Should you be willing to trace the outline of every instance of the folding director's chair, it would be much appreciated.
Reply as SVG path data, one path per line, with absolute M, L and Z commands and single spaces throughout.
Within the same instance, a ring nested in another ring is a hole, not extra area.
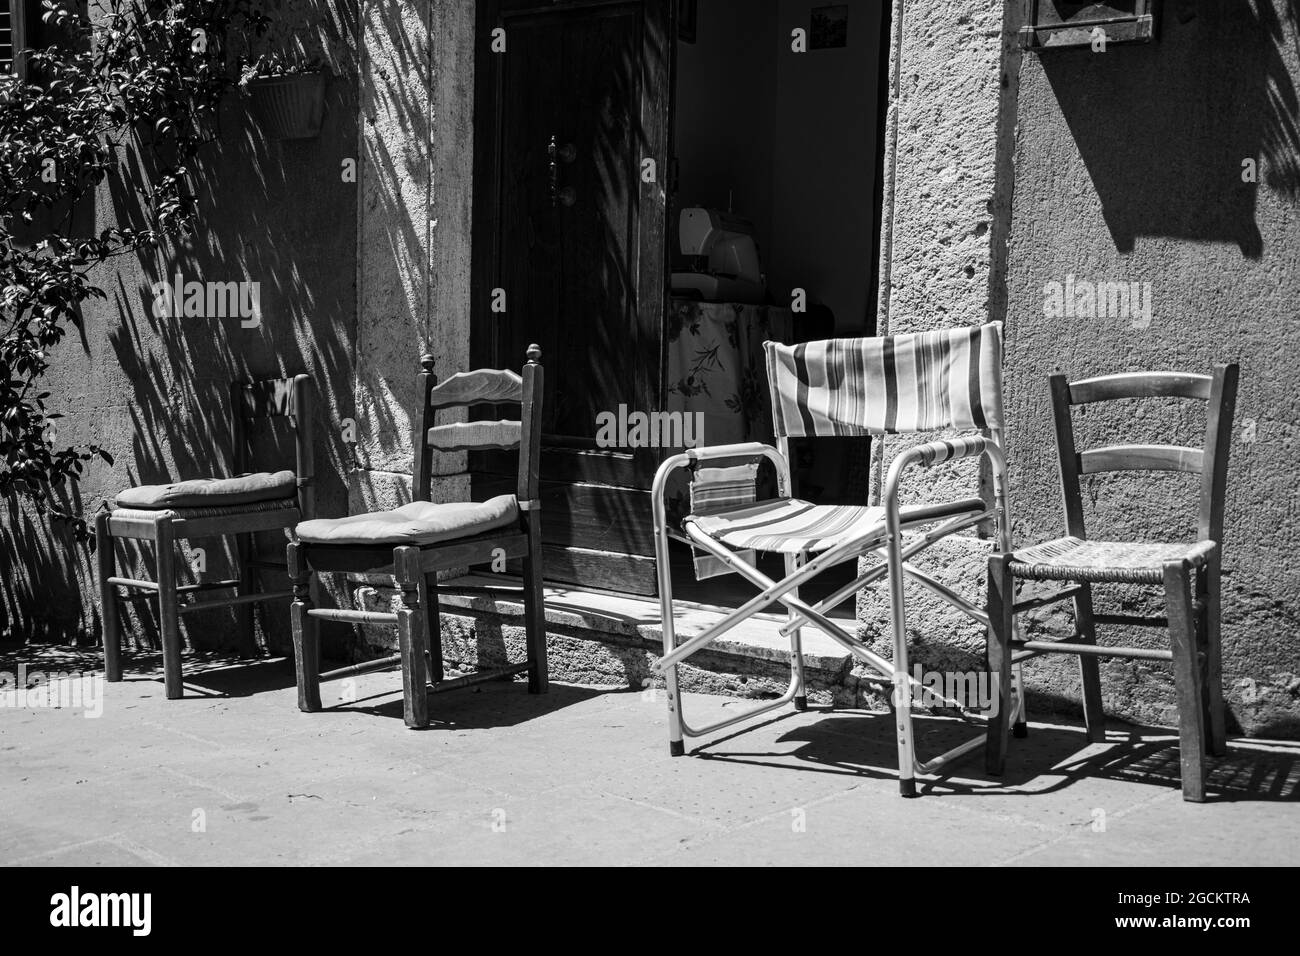
M 910 703 L 914 693 L 944 707 L 967 709 L 909 677 L 903 587 L 905 575 L 987 627 L 988 614 L 911 564 L 911 559 L 937 541 L 987 520 L 995 519 L 999 549 L 1011 540 L 1006 504 L 1006 466 L 1002 451 L 1001 323 L 978 327 L 885 337 L 825 340 L 790 346 L 765 342 L 777 445 L 749 443 L 691 449 L 666 459 L 657 472 L 652 494 L 665 651 L 654 669 L 666 678 L 671 755 L 685 754 L 685 737 L 701 737 L 793 702 L 797 710 L 807 709 L 800 627 L 814 625 L 893 686 L 898 739 L 900 788 L 903 796 L 916 796 L 915 775 L 930 773 L 979 746 L 984 738 L 976 737 L 926 762 L 916 759 Z M 776 600 L 788 609 L 782 632 L 791 641 L 791 682 L 782 697 L 710 726 L 694 728 L 685 721 L 678 686 L 677 665 Z M 811 436 L 857 436 L 941 431 L 945 429 L 978 430 L 977 434 L 939 440 L 906 449 L 891 462 L 881 506 L 822 506 L 790 497 L 789 438 Z M 696 563 L 702 574 L 737 572 L 760 589 L 757 595 L 698 635 L 678 644 L 675 634 L 669 559 L 669 538 L 685 542 L 704 554 Z M 993 475 L 993 505 L 977 498 L 899 506 L 899 482 L 910 468 L 987 454 Z M 888 577 L 894 642 L 893 661 L 885 660 L 826 615 L 872 582 Z M 829 568 L 869 554 L 886 559 L 813 606 L 799 600 L 799 587 Z M 668 527 L 664 492 L 669 474 L 681 467 L 691 469 L 691 512 L 677 529 Z M 777 498 L 758 502 L 755 491 L 759 460 L 771 460 L 777 475 Z M 781 553 L 785 558 L 785 578 L 775 582 L 757 568 L 756 552 Z M 1013 708 L 1021 706 L 1017 671 Z

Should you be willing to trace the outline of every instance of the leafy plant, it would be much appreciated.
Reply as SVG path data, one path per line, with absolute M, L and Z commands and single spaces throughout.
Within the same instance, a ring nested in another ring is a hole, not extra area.
M 255 58 L 241 60 L 239 84 L 242 92 L 247 92 L 247 86 L 252 80 L 297 75 L 320 72 L 324 67 L 320 58 L 308 57 L 300 51 L 273 51 L 261 54 Z
M 95 270 L 116 257 L 147 252 L 193 232 L 197 205 L 188 188 L 189 164 L 215 134 L 220 101 L 237 84 L 253 41 L 265 35 L 271 21 L 258 0 L 94 0 L 86 16 L 52 0 L 44 0 L 42 19 L 53 43 L 17 54 L 26 73 L 0 76 L 0 497 L 24 497 L 49 518 L 67 520 L 77 541 L 91 538 L 86 519 L 65 509 L 62 494 L 81 477 L 86 462 L 97 456 L 113 461 L 101 446 L 61 447 L 40 379 L 49 367 L 48 356 L 72 328 L 81 328 L 82 304 L 107 297 Z M 139 223 L 77 230 L 77 204 L 112 177 L 129 186 L 139 198 Z

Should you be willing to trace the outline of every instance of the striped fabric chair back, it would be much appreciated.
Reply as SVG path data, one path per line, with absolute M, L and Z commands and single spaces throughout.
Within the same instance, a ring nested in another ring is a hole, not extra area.
M 1003 422 L 1002 387 L 1002 323 L 884 337 L 830 339 L 793 345 L 764 342 L 776 437 L 847 436 L 936 431 L 944 429 L 1001 429 Z

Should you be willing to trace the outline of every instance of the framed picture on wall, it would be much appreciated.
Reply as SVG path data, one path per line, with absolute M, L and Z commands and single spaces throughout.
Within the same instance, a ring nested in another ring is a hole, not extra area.
M 697 12 L 698 0 L 678 0 L 678 38 L 684 42 L 695 43 L 697 38 Z

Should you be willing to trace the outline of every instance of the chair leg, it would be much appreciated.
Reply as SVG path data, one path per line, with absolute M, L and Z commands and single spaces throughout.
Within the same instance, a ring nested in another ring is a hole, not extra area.
M 109 583 L 109 578 L 114 576 L 116 571 L 115 544 L 109 525 L 110 513 L 102 510 L 96 517 L 96 545 L 98 588 L 99 593 L 105 674 L 106 681 L 115 682 L 122 680 L 121 652 L 116 587 Z
M 1017 709 L 1011 728 L 1012 738 L 1025 740 L 1028 736 L 1026 686 L 1023 675 L 1023 663 L 1014 663 L 1013 668 L 1013 678 L 1014 698 L 1017 704 Z M 1020 635 L 1019 624 L 1013 615 L 1012 625 L 1010 631 L 1010 637 L 1014 638 Z M 1014 591 L 1010 588 L 1007 593 L 1007 600 L 1014 600 Z
M 667 537 L 661 530 L 656 530 L 656 553 L 657 581 L 659 590 L 663 649 L 664 654 L 670 654 L 676 647 L 675 624 L 672 593 L 672 584 Z M 677 665 L 673 664 L 665 672 L 665 690 L 668 712 L 669 755 L 675 757 L 685 755 L 684 722 L 681 706 Z
M 445 675 L 441 631 L 439 594 L 436 573 L 420 578 L 419 604 L 425 609 L 425 650 L 426 666 L 431 682 L 436 684 L 442 681 Z
M 313 577 L 302 544 L 297 541 L 290 541 L 286 548 L 287 571 L 291 581 L 294 597 L 290 610 L 299 709 L 304 712 L 316 712 L 322 709 L 319 678 L 320 666 L 318 621 L 307 613 L 313 605 Z
M 1164 573 L 1165 596 L 1172 651 L 1179 716 L 1181 776 L 1184 800 L 1201 803 L 1205 798 L 1204 722 L 1201 695 L 1202 684 L 1198 659 L 1194 614 L 1188 569 L 1180 561 L 1165 564 Z
M 254 555 L 253 536 L 250 532 L 236 535 L 236 557 L 238 564 L 239 594 L 242 596 L 252 594 L 257 588 L 257 576 L 251 564 Z M 238 631 L 245 644 L 247 653 L 256 653 L 254 604 L 244 604 L 236 607 L 236 619 Z
M 531 666 L 529 672 L 529 692 L 536 694 L 546 693 L 549 685 L 549 674 L 547 650 L 547 627 L 545 613 L 540 532 L 536 526 L 537 512 L 533 512 L 529 514 L 528 552 L 524 559 L 524 594 L 526 639 L 528 659 Z
M 989 672 L 995 683 L 995 711 L 988 717 L 986 747 L 986 770 L 990 775 L 1001 776 L 1004 772 L 1007 747 L 1007 732 L 1011 716 L 1012 694 L 1011 639 L 1014 623 L 1014 583 L 1010 568 L 1011 559 L 1009 554 L 994 554 L 988 560 L 988 606 L 989 624 L 987 642 L 987 663 Z
M 911 707 L 912 695 L 908 679 L 908 663 L 902 564 L 902 535 L 895 515 L 889 530 L 889 538 L 886 549 L 894 649 L 893 695 L 895 707 L 896 733 L 898 750 L 900 794 L 904 797 L 917 797 L 914 766 L 915 760 Z
M 1217 553 L 1198 576 L 1198 588 L 1203 606 L 1202 617 L 1203 650 L 1205 657 L 1203 700 L 1208 752 L 1215 756 L 1223 756 L 1227 753 L 1225 707 L 1222 689 L 1221 612 L 1221 569 Z
M 790 635 L 791 652 L 790 656 L 793 675 L 797 688 L 793 701 L 795 711 L 806 712 L 808 707 L 803 654 L 801 628 L 796 628 Z M 795 555 L 787 555 L 785 559 L 785 571 L 787 577 L 795 572 L 803 564 L 803 558 Z M 795 617 L 794 611 L 790 609 L 787 613 L 787 621 L 793 621 Z M 789 592 L 796 600 L 799 596 L 798 587 Z
M 404 720 L 407 727 L 419 729 L 429 725 L 428 701 L 428 677 L 425 664 L 426 628 L 423 608 L 420 602 L 421 583 L 424 577 L 420 564 L 420 553 L 417 547 L 399 547 L 394 550 L 394 580 L 401 593 L 401 606 L 397 613 L 399 643 L 402 662 L 404 709 Z
M 182 655 L 179 627 L 176 556 L 176 544 L 170 517 L 163 517 L 156 523 L 157 573 L 159 616 L 164 668 L 165 692 L 167 699 L 178 699 L 183 696 Z
M 1017 739 L 1024 739 L 1028 737 L 1027 713 L 1027 706 L 1022 663 L 1015 663 L 1013 667 L 1013 675 L 1012 680 L 1014 691 L 1014 697 L 1018 707 L 1012 727 L 1012 736 Z
M 1105 725 L 1100 680 L 1100 663 L 1098 658 L 1080 654 L 1079 659 L 1087 741 L 1094 743 L 1105 742 Z M 1074 600 L 1076 626 L 1083 643 L 1096 645 L 1096 633 L 1090 584 L 1080 582 L 1080 593 Z

